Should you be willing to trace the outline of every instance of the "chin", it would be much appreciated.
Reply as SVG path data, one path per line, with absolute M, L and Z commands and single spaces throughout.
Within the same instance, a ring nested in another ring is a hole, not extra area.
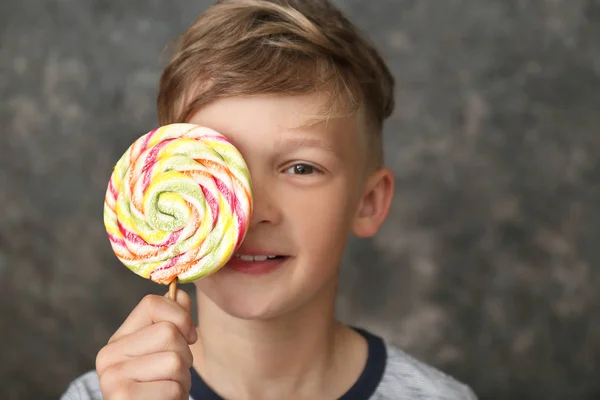
M 316 300 L 319 296 L 319 290 L 308 290 L 284 284 L 272 287 L 263 287 L 251 285 L 233 288 L 214 285 L 207 281 L 202 285 L 198 285 L 198 290 L 225 314 L 238 319 L 250 321 L 266 321 L 276 319 L 290 314 Z
M 253 282 L 242 282 L 215 274 L 200 281 L 196 284 L 197 290 L 221 311 L 235 318 L 246 320 L 269 320 L 285 314 L 296 305 L 301 304 L 297 291 L 290 289 L 290 285 L 282 284 L 272 284 Z
M 289 293 L 286 295 L 282 293 L 252 293 L 252 291 L 222 292 L 217 292 L 208 290 L 203 292 L 221 311 L 235 318 L 245 320 L 268 320 L 276 318 L 286 314 L 293 308 L 294 299 L 289 299 Z
M 219 302 L 215 302 L 222 311 L 232 317 L 243 320 L 252 321 L 265 321 L 274 319 L 285 314 L 286 311 L 276 306 L 266 306 L 250 301 L 245 304 L 238 302 L 226 302 L 219 304 Z
M 293 273 L 293 269 L 288 264 L 288 268 L 282 269 L 260 276 L 250 276 L 224 269 L 196 283 L 197 290 L 222 312 L 235 318 L 245 320 L 266 321 L 288 315 L 311 304 L 320 309 L 324 304 L 335 300 L 335 295 L 337 279 L 337 270 L 323 268 L 317 273 L 300 276 Z

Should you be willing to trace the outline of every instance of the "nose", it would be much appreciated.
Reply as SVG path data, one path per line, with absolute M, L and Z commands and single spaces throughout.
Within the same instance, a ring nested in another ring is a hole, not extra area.
M 250 223 L 250 228 L 254 228 L 255 226 L 270 224 L 275 225 L 281 222 L 281 214 L 277 202 L 276 189 L 275 185 L 271 185 L 264 179 L 256 178 L 252 175 L 253 183 L 253 211 Z

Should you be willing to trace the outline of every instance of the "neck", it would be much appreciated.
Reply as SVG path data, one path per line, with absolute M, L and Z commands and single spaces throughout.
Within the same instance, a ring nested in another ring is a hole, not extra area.
M 335 371 L 339 372 L 347 360 L 347 346 L 357 338 L 349 336 L 348 328 L 336 322 L 334 315 L 335 287 L 325 290 L 308 303 L 297 309 L 282 316 L 265 320 L 243 320 L 227 314 L 202 293 L 198 291 L 199 340 L 192 348 L 194 366 L 208 384 L 223 397 L 241 399 L 292 398 L 292 393 L 299 398 L 308 397 L 331 387 L 332 377 L 348 388 L 360 373 L 361 368 L 351 373 L 349 379 L 332 376 Z

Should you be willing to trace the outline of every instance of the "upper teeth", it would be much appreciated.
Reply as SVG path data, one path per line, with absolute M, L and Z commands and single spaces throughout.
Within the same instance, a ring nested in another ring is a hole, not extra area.
M 276 255 L 249 255 L 235 254 L 234 257 L 239 258 L 240 258 L 245 261 L 264 261 L 268 259 L 271 259 L 276 258 Z

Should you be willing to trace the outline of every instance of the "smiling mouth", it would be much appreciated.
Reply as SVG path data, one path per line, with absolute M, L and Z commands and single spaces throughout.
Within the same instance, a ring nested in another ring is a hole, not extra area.
M 289 256 L 275 255 L 252 255 L 236 254 L 228 261 L 227 266 L 228 268 L 234 271 L 249 275 L 264 275 L 272 272 L 278 269 L 290 258 Z
M 238 254 L 234 254 L 233 258 L 238 259 L 249 262 L 258 261 L 263 261 L 281 258 L 283 258 L 286 256 L 276 255 L 250 255 Z

